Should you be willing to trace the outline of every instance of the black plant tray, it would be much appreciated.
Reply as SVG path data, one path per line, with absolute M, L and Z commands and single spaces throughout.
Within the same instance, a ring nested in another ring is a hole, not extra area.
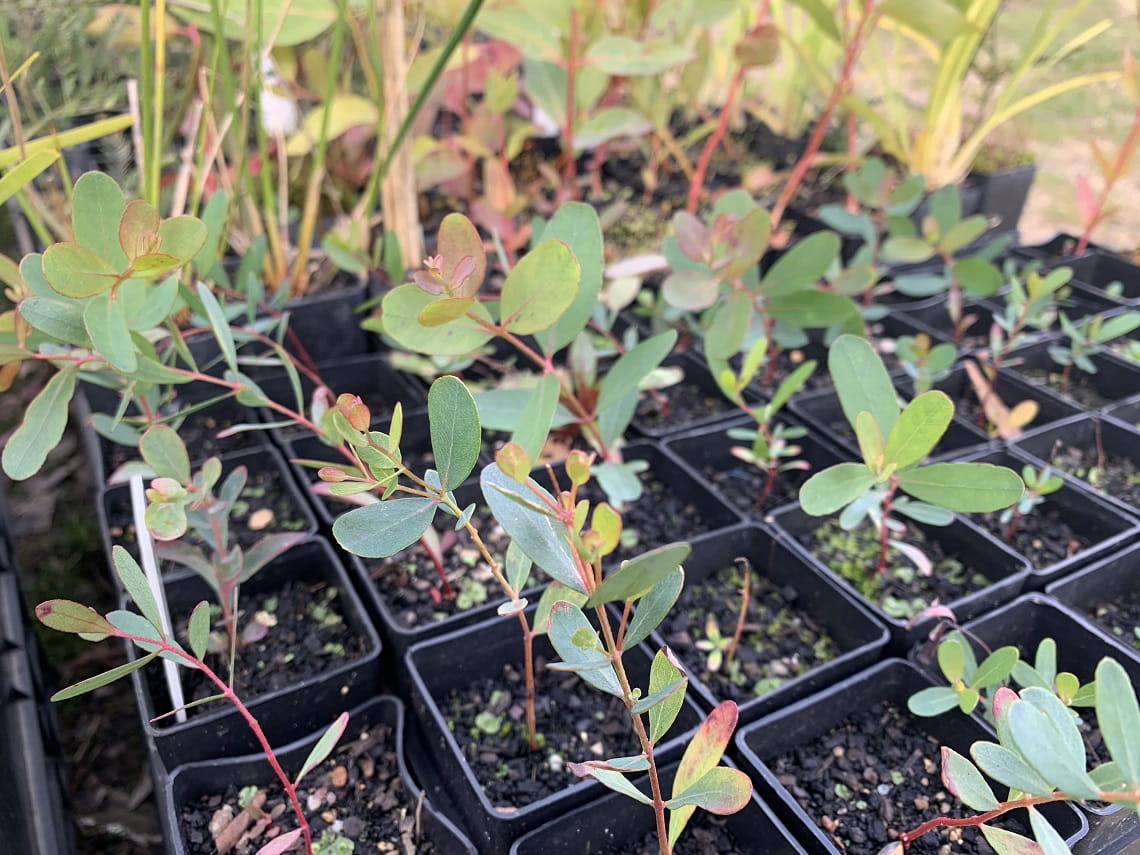
M 576 809 L 521 837 L 510 849 L 510 855 L 602 855 L 626 855 L 635 851 L 639 843 L 654 830 L 654 815 L 649 807 L 632 804 L 624 794 L 610 793 L 598 800 Z M 725 818 L 725 827 L 744 851 L 758 855 L 806 855 L 805 851 L 770 809 L 755 793 L 744 809 Z M 661 770 L 662 786 L 666 795 L 671 792 L 672 781 L 677 769 L 675 764 Z M 648 778 L 635 782 L 644 793 L 649 793 Z M 696 824 L 700 812 L 699 808 L 688 828 Z M 687 829 L 681 840 L 693 832 Z M 722 764 L 732 766 L 731 760 Z
M 370 351 L 371 337 L 360 326 L 363 316 L 357 313 L 357 307 L 369 297 L 370 281 L 358 279 L 341 286 L 333 285 L 313 295 L 289 299 L 284 308 L 289 314 L 288 328 L 291 334 L 285 339 L 286 349 L 295 350 L 291 336 L 295 336 L 306 354 L 312 361 L 319 362 L 359 355 Z M 351 275 L 342 273 L 334 278 L 334 284 L 339 278 L 352 279 Z
M 1140 267 L 1118 254 L 1091 242 L 1085 252 L 1078 256 L 1070 255 L 1077 242 L 1076 236 L 1060 233 L 1046 242 L 1014 248 L 1013 253 L 1021 257 L 1046 261 L 1050 267 L 1069 266 L 1074 270 L 1074 279 L 1086 284 L 1092 289 L 1103 292 L 1115 283 L 1119 283 L 1122 287 L 1120 299 L 1130 305 L 1140 304 Z
M 933 684 L 930 678 L 911 663 L 897 659 L 889 659 L 832 687 L 770 715 L 738 731 L 735 741 L 744 768 L 752 775 L 754 784 L 762 797 L 814 855 L 839 855 L 840 851 L 821 828 L 779 781 L 767 763 L 792 746 L 806 744 L 827 734 L 853 711 L 865 710 L 882 701 L 888 701 L 905 711 L 907 699 L 916 692 Z M 933 719 L 914 720 L 941 745 L 949 746 L 967 757 L 970 744 L 990 738 L 987 728 L 976 718 L 963 715 L 956 710 Z M 1067 841 L 1071 843 L 1087 834 L 1088 825 L 1084 816 L 1070 805 L 1050 805 L 1049 820 Z M 930 777 L 930 793 L 935 792 L 939 786 L 933 773 Z
M 257 718 L 271 744 L 283 743 L 328 724 L 343 710 L 364 701 L 378 691 L 381 680 L 380 655 L 381 642 L 340 561 L 326 541 L 314 536 L 269 563 L 241 587 L 244 595 L 277 591 L 290 580 L 337 586 L 343 619 L 351 631 L 365 640 L 362 654 L 295 686 L 244 698 L 247 708 Z M 153 695 L 144 669 L 131 673 L 147 741 L 156 763 L 168 770 L 184 763 L 257 752 L 260 747 L 246 723 L 234 708 L 218 700 L 207 712 L 198 712 L 179 724 L 172 715 L 153 723 L 154 718 L 172 709 L 163 686 L 159 696 Z M 200 601 L 214 601 L 213 593 L 203 580 L 196 576 L 171 581 L 165 584 L 168 607 L 174 623 L 185 619 Z M 128 656 L 132 661 L 140 656 L 139 650 L 128 643 Z
M 685 431 L 722 423 L 737 417 L 741 411 L 727 399 L 706 367 L 698 360 L 686 354 L 672 354 L 664 360 L 663 366 L 682 369 L 684 376 L 678 386 L 695 386 L 702 398 L 706 399 L 715 407 L 719 408 L 718 412 L 684 421 L 674 417 L 655 419 L 642 410 L 652 393 L 644 392 L 640 395 L 637 415 L 633 419 L 632 425 L 641 436 L 654 439 L 661 439 Z M 656 392 L 667 401 L 675 387 L 667 387 Z M 753 399 L 752 403 L 760 403 L 750 388 L 745 390 L 746 400 Z
M 521 671 L 523 648 L 519 622 L 511 618 L 498 618 L 415 645 L 404 659 L 412 684 L 411 706 L 423 729 L 425 752 L 408 758 L 415 776 L 440 781 L 481 855 L 506 855 L 515 838 L 601 795 L 603 788 L 592 780 L 580 779 L 561 791 L 513 810 L 494 807 L 465 760 L 441 701 L 451 690 L 460 690 L 483 678 L 499 678 L 504 663 L 514 663 Z M 692 700 L 687 698 L 668 739 L 657 746 L 656 755 L 663 764 L 678 758 L 702 717 Z M 626 652 L 625 664 L 633 685 L 646 687 L 652 655 L 643 644 Z M 535 639 L 535 654 L 553 662 L 558 659 L 545 635 Z M 582 692 L 596 691 L 582 683 Z M 534 605 L 527 611 L 533 620 Z M 564 758 L 572 762 L 584 758 Z
M 263 755 L 251 755 L 182 765 L 166 779 L 155 783 L 163 792 L 161 817 L 167 855 L 184 855 L 186 850 L 180 828 L 180 807 L 201 797 L 221 793 L 232 783 L 242 786 L 255 785 L 271 785 L 277 780 Z M 345 736 L 339 741 L 343 744 L 372 727 L 386 725 L 393 728 L 398 762 L 410 802 L 419 804 L 422 792 L 406 768 L 405 755 L 405 711 L 402 702 L 392 696 L 380 696 L 363 703 L 351 711 Z M 476 850 L 460 831 L 427 800 L 421 803 L 416 819 L 424 835 L 436 844 L 435 855 L 475 855 Z M 286 774 L 295 774 L 331 720 L 308 736 L 274 750 Z M 292 813 L 287 811 L 280 820 L 287 830 L 292 828 Z
M 1072 611 L 1079 614 L 1096 630 L 1114 640 L 1123 651 L 1122 656 L 1140 661 L 1140 638 L 1132 639 L 1120 638 L 1096 621 L 1095 610 L 1099 604 L 1116 601 L 1140 593 L 1140 543 L 1135 543 L 1049 585 L 1045 590 L 1048 595 Z
M 960 621 L 964 621 L 1011 600 L 1023 590 L 1029 573 L 1028 562 L 967 519 L 958 516 L 951 525 L 943 527 L 914 523 L 930 540 L 939 542 L 948 556 L 957 556 L 970 571 L 985 576 L 992 584 L 943 605 L 951 609 Z M 901 653 L 923 637 L 933 624 L 932 617 L 919 621 L 896 618 L 885 614 L 879 606 L 864 599 L 850 583 L 833 573 L 801 543 L 800 537 L 825 523 L 828 518 L 807 516 L 798 505 L 784 508 L 774 514 L 772 520 L 777 532 L 777 539 L 785 539 L 793 550 L 834 578 L 847 593 L 865 604 L 881 623 L 887 626 L 892 637 L 889 650 Z M 876 572 L 871 565 L 866 572 Z
M 1099 406 L 1086 406 L 1071 396 L 1067 396 L 1062 393 L 1059 385 L 1044 385 L 1024 377 L 1025 383 L 1033 385 L 1040 390 L 1042 395 L 1066 404 L 1075 411 L 1086 412 L 1090 410 L 1102 411 L 1112 404 L 1140 396 L 1140 366 L 1130 360 L 1123 359 L 1110 352 L 1103 352 L 1089 357 L 1098 370 L 1090 375 L 1076 366 L 1072 367 L 1072 382 L 1087 382 L 1106 403 Z M 1048 352 L 1050 342 L 1043 342 L 1010 352 L 1007 364 L 1013 373 L 1020 375 L 1027 369 L 1060 375 L 1063 368 L 1054 361 Z
M 884 626 L 873 617 L 862 598 L 855 598 L 841 588 L 833 576 L 812 565 L 785 544 L 775 539 L 766 529 L 752 525 L 743 525 L 695 539 L 692 543 L 693 551 L 685 563 L 685 587 L 691 588 L 733 563 L 738 556 L 747 558 L 751 565 L 751 572 L 766 577 L 778 588 L 792 588 L 796 591 L 795 610 L 804 612 L 834 640 L 838 649 L 834 658 L 817 666 L 764 695 L 739 703 L 739 722 L 744 724 L 822 688 L 878 661 L 890 637 Z M 691 692 L 706 711 L 711 711 L 723 700 L 688 667 Z M 653 649 L 670 646 L 659 627 L 651 636 Z M 703 615 L 690 616 L 691 626 L 703 626 Z M 721 625 L 722 632 L 731 635 L 732 625 Z

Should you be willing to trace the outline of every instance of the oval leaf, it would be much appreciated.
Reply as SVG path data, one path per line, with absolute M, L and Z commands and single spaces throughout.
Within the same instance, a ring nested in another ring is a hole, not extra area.
M 636 599 L 645 595 L 678 567 L 690 555 L 691 547 L 686 543 L 676 543 L 655 548 L 631 560 L 623 561 L 618 569 L 609 574 L 594 592 L 586 603 L 586 607 L 595 607 L 604 603 Z
M 14 480 L 25 480 L 40 470 L 48 453 L 58 445 L 67 423 L 69 403 L 74 393 L 77 369 L 73 363 L 52 376 L 28 406 L 25 412 L 23 421 L 7 440 L 0 459 L 5 473 Z
M 422 497 L 408 497 L 388 500 L 353 509 L 338 517 L 333 523 L 333 534 L 338 543 L 347 550 L 363 557 L 388 557 L 416 542 L 422 536 L 433 519 L 437 505 L 436 500 Z
M 849 462 L 837 464 L 814 475 L 802 486 L 799 495 L 800 504 L 805 513 L 814 516 L 822 516 L 833 513 L 856 499 L 867 491 L 875 482 L 875 477 L 865 464 Z
M 577 293 L 581 273 L 580 266 L 568 246 L 560 241 L 551 240 L 541 243 L 519 261 L 508 275 L 501 289 L 500 313 L 505 329 L 516 334 L 532 334 L 551 327 L 573 302 Z
M 327 758 L 344 733 L 349 721 L 349 714 L 344 712 L 332 723 L 314 746 L 298 773 L 294 783 L 294 787 L 299 784 L 305 775 Z
M 1019 501 L 1024 491 L 1024 485 L 1017 473 L 1005 467 L 980 463 L 938 463 L 897 474 L 899 484 L 904 491 L 922 501 L 957 512 L 981 513 L 1004 509 Z
M 943 746 L 941 750 L 941 779 L 951 793 L 973 810 L 983 812 L 998 808 L 997 799 L 981 774 L 970 760 L 948 747 Z
M 462 355 L 478 349 L 492 338 L 491 332 L 467 315 L 474 315 L 490 327 L 494 323 L 485 307 L 479 301 L 473 304 L 464 316 L 448 323 L 435 326 L 426 326 L 419 321 L 419 314 L 438 297 L 425 292 L 415 285 L 407 284 L 390 291 L 383 299 L 381 321 L 384 333 L 408 350 L 429 355 L 454 356 Z
M 189 484 L 191 480 L 191 471 L 189 457 L 185 445 L 175 430 L 167 425 L 161 424 L 150 427 L 143 435 L 139 443 L 140 452 L 144 460 L 151 468 L 156 476 L 171 478 L 181 484 Z
M 940 391 L 932 390 L 916 397 L 901 412 L 887 439 L 884 455 L 886 464 L 895 463 L 899 470 L 921 462 L 932 450 L 944 434 L 954 414 L 954 407 L 948 396 Z
M 477 463 L 480 450 L 481 432 L 478 409 L 470 392 L 461 380 L 452 375 L 444 375 L 433 382 L 428 395 L 429 430 L 435 463 L 444 490 L 451 490 L 467 478 Z

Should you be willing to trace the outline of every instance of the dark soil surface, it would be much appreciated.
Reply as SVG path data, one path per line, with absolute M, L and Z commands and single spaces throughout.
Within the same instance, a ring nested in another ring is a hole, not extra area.
M 784 348 L 777 353 L 775 369 L 770 375 L 766 368 L 762 368 L 748 388 L 763 395 L 768 399 L 773 395 L 783 381 L 804 362 L 811 358 L 805 351 L 797 348 Z M 816 357 L 817 367 L 808 378 L 798 394 L 807 391 L 832 387 L 833 385 L 826 367 L 826 361 Z M 729 363 L 739 372 L 742 357 L 734 357 Z
M 580 781 L 565 764 L 640 753 L 625 705 L 618 699 L 588 687 L 577 674 L 548 670 L 540 656 L 536 660 L 536 720 L 542 746 L 534 753 L 528 749 L 525 730 L 525 693 L 523 675 L 514 665 L 505 665 L 501 679 L 479 679 L 461 692 L 454 692 L 440 702 L 459 745 L 492 805 L 500 807 L 521 807 Z
M 1104 455 L 1103 467 L 1095 444 L 1091 447 L 1080 447 L 1067 445 L 1054 451 L 1050 462 L 1055 468 L 1081 479 L 1095 488 L 1124 502 L 1140 507 L 1140 468 L 1132 458 Z
M 1087 614 L 1100 626 L 1127 645 L 1140 651 L 1140 591 L 1133 591 L 1113 599 L 1098 603 L 1091 609 L 1087 610 Z
M 760 520 L 769 510 L 796 500 L 798 489 L 810 472 L 786 472 L 777 477 L 770 494 L 762 508 L 757 508 L 756 501 L 763 493 L 767 478 L 767 471 L 726 454 L 716 463 L 705 463 L 698 469 L 719 496 L 753 519 Z
M 421 834 L 418 821 L 419 804 L 412 800 L 400 776 L 392 727 L 379 724 L 349 743 L 341 745 L 329 759 L 308 774 L 298 794 L 309 820 L 315 845 L 324 839 L 331 845 L 336 835 L 355 842 L 357 852 L 417 853 L 427 855 L 436 851 L 436 844 Z M 224 793 L 205 797 L 181 808 L 183 838 L 188 855 L 215 855 L 217 834 L 237 833 L 242 823 L 248 826 L 231 852 L 235 855 L 252 855 L 276 835 L 296 829 L 294 814 L 278 784 L 246 795 L 260 805 L 257 819 L 248 818 L 238 786 L 230 785 Z
M 697 382 L 683 382 L 644 394 L 639 400 L 633 425 L 649 435 L 678 431 L 698 421 L 721 415 L 727 416 L 733 412 L 733 406 L 720 392 L 708 393 Z
M 793 586 L 776 587 L 770 579 L 754 571 L 749 573 L 749 593 L 741 637 L 734 658 L 728 663 L 724 644 L 731 641 L 740 615 L 743 575 L 738 567 L 727 566 L 702 582 L 686 585 L 676 605 L 660 628 L 667 644 L 680 658 L 689 672 L 702 681 L 718 699 L 731 699 L 744 702 L 777 689 L 786 682 L 835 657 L 838 647 L 823 627 L 797 605 L 799 596 Z
M 999 512 L 974 515 L 973 521 L 1028 559 L 1034 569 L 1041 569 L 1064 560 L 1094 544 L 1089 538 L 1078 533 L 1062 519 L 1062 509 L 1045 505 L 1035 508 L 1030 514 L 1020 517 L 1011 542 L 1004 538 L 1009 527 L 1001 522 Z
M 310 585 L 291 581 L 279 592 L 243 595 L 240 602 L 239 631 L 244 643 L 239 642 L 235 665 L 234 687 L 238 695 L 247 701 L 321 674 L 365 653 L 365 641 L 346 623 L 337 587 L 322 583 Z M 186 702 L 217 695 L 217 687 L 198 671 L 179 669 Z M 159 714 L 170 709 L 162 669 L 149 668 L 144 671 Z M 207 655 L 207 663 L 225 680 L 229 656 L 216 653 Z M 188 718 L 217 709 L 225 700 L 187 709 Z M 186 625 L 185 621 L 177 628 L 177 636 L 186 644 Z M 168 725 L 175 721 L 172 717 L 162 721 Z M 215 629 L 220 615 L 215 611 Z
M 880 555 L 878 531 L 864 525 L 851 532 L 844 531 L 832 520 L 801 536 L 800 541 L 830 570 L 849 582 L 866 598 L 880 607 L 888 615 L 895 618 L 908 618 L 925 608 L 935 599 L 942 603 L 950 603 L 991 583 L 986 577 L 965 567 L 955 556 L 947 554 L 939 542 L 928 540 L 921 530 L 908 524 L 905 535 L 894 534 L 893 538 L 922 549 L 934 568 L 930 576 L 919 573 L 912 562 L 893 547 L 889 548 L 887 574 L 878 574 L 875 569 Z
M 673 849 L 673 855 L 744 855 L 756 851 L 754 846 L 742 846 L 726 827 L 726 818 L 713 815 L 698 808 Z M 617 850 L 607 850 L 598 855 L 659 855 L 660 851 L 656 831 L 647 834 L 635 845 Z
M 767 764 L 807 813 L 815 820 L 841 851 L 855 855 L 875 855 L 881 847 L 897 838 L 898 833 L 941 815 L 959 817 L 973 814 L 943 787 L 940 775 L 940 742 L 917 722 L 890 703 L 882 702 L 872 709 L 850 715 L 826 736 L 778 756 Z M 993 851 L 975 828 L 939 829 L 918 839 L 908 847 L 908 853 L 989 853 Z
M 1115 398 L 1106 398 L 1097 389 L 1091 377 L 1077 369 L 1073 370 L 1067 389 L 1063 386 L 1062 369 L 1040 369 L 1021 366 L 1016 369 L 1018 373 L 1034 385 L 1046 387 L 1063 396 L 1069 398 L 1090 409 L 1100 408 L 1112 402 Z

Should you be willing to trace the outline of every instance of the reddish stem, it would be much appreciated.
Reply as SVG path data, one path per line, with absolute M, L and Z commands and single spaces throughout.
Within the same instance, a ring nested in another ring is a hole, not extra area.
M 886 575 L 888 568 L 889 534 L 889 527 L 888 523 L 894 495 L 898 487 L 898 480 L 891 475 L 890 485 L 882 505 L 880 528 L 880 555 L 876 570 L 881 575 Z
M 1074 250 L 1074 255 L 1081 255 L 1087 248 L 1093 230 L 1099 222 L 1111 192 L 1126 170 L 1132 153 L 1140 139 L 1140 107 L 1134 112 L 1134 118 L 1128 134 L 1117 153 L 1111 174 L 1105 177 L 1104 185 L 1093 210 L 1092 215 L 1088 220 Z
M 686 209 L 689 214 L 696 213 L 708 168 L 713 154 L 725 135 L 731 111 L 746 70 L 741 64 L 736 69 L 720 112 L 716 127 L 706 142 L 695 169 L 690 185 Z

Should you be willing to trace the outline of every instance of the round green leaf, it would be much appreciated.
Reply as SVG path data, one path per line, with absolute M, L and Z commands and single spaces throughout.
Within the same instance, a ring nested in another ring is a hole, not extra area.
M 875 477 L 865 464 L 849 462 L 837 464 L 814 475 L 801 488 L 799 496 L 801 506 L 805 513 L 814 516 L 822 516 L 833 513 L 856 499 L 870 488 L 875 482 Z
M 551 240 L 543 242 L 521 259 L 508 275 L 502 287 L 500 309 L 502 321 L 508 331 L 518 334 L 532 334 L 551 327 L 573 302 L 577 293 L 581 273 L 579 265 L 566 243 Z
M 43 266 L 44 274 L 53 289 L 62 295 L 76 299 L 88 298 L 108 290 L 115 284 L 117 271 L 104 259 L 80 244 L 58 243 L 47 248 L 43 256 Z
M 478 349 L 492 339 L 492 334 L 469 316 L 474 315 L 489 326 L 494 324 L 483 303 L 475 302 L 466 315 L 453 321 L 436 326 L 426 326 L 419 320 L 420 314 L 429 304 L 440 298 L 425 292 L 415 285 L 407 284 L 394 289 L 385 296 L 382 303 L 382 317 L 383 331 L 399 345 L 414 352 L 430 355 L 455 356 L 466 354 Z
M 333 533 L 339 545 L 358 556 L 377 558 L 390 556 L 416 542 L 424 533 L 434 517 L 437 503 L 434 499 L 422 497 L 408 497 L 387 500 L 354 509 L 340 516 L 334 521 Z

